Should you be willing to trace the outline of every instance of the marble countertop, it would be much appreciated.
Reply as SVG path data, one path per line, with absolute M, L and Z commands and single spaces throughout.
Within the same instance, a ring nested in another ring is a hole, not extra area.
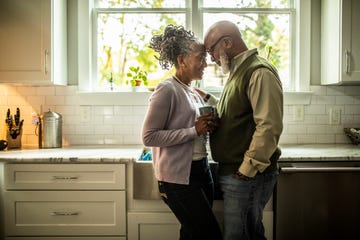
M 55 148 L 41 149 L 29 147 L 25 147 L 21 149 L 13 149 L 0 152 L 0 162 L 10 162 L 33 163 L 126 163 L 138 159 L 142 152 L 143 147 L 140 145 L 95 145 L 91 146 L 71 146 L 60 148 Z
M 360 160 L 360 145 L 346 144 L 308 144 L 304 145 L 284 145 L 280 146 L 282 150 L 282 154 L 279 161 L 295 161 L 293 160 L 300 161 L 333 161 L 340 160 L 338 161 L 355 160 Z
M 1 151 L 0 154 L 0 162 L 38 163 L 128 163 L 126 162 L 137 160 L 141 154 L 143 146 L 139 145 L 94 145 L 92 146 L 72 146 L 60 148 L 42 149 L 27 147 L 22 148 L 24 149 Z M 333 161 L 337 160 L 341 161 L 354 160 L 360 160 L 360 145 L 344 144 L 307 144 L 305 145 L 281 145 L 282 153 L 280 161 Z

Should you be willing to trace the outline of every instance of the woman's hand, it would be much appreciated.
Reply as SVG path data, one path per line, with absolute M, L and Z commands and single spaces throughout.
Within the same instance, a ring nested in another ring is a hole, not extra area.
M 218 122 L 213 120 L 214 119 L 211 112 L 201 116 L 197 118 L 197 119 L 195 122 L 195 128 L 197 132 L 198 136 L 205 134 L 208 132 L 213 133 L 218 126 Z
M 212 118 L 212 120 L 208 122 L 208 132 L 211 134 L 215 132 L 220 125 L 220 120 L 217 116 L 214 118 Z

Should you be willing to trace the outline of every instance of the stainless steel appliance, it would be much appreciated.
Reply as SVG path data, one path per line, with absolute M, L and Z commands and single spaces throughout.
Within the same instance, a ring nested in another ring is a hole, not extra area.
M 359 227 L 360 211 L 360 161 L 321 161 L 317 162 L 283 162 L 279 163 L 280 169 L 280 173 L 274 196 L 275 206 L 275 231 L 274 235 L 276 240 L 336 240 L 344 239 L 348 240 L 359 239 L 360 233 Z
M 44 113 L 41 117 L 41 120 L 39 128 L 39 147 L 42 148 L 58 148 L 62 147 L 62 117 L 59 113 L 51 111 L 50 112 L 50 108 L 49 111 Z

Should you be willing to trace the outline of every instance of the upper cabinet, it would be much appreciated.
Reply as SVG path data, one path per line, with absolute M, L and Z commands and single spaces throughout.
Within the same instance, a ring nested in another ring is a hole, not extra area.
M 332 84 L 356 85 L 360 84 L 360 5 L 360 1 L 356 0 L 322 0 L 321 4 L 321 83 L 325 85 Z
M 67 79 L 67 40 L 66 17 L 66 0 L 0 0 L 0 83 L 45 84 L 53 84 L 66 85 Z

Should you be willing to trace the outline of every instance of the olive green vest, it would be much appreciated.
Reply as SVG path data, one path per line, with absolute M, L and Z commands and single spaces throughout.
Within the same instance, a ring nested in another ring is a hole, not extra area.
M 217 106 L 220 120 L 220 126 L 215 133 L 210 136 L 210 142 L 212 158 L 217 162 L 219 162 L 220 170 L 220 174 L 235 173 L 243 160 L 245 152 L 248 150 L 256 126 L 253 117 L 253 111 L 247 95 L 247 91 L 252 73 L 257 69 L 262 68 L 266 68 L 273 72 L 278 77 L 277 71 L 273 66 L 264 59 L 258 56 L 256 52 L 254 54 L 250 56 L 239 66 L 235 70 L 235 74 L 231 74 L 224 88 L 219 102 Z M 276 168 L 277 160 L 271 159 L 275 161 L 271 165 Z

